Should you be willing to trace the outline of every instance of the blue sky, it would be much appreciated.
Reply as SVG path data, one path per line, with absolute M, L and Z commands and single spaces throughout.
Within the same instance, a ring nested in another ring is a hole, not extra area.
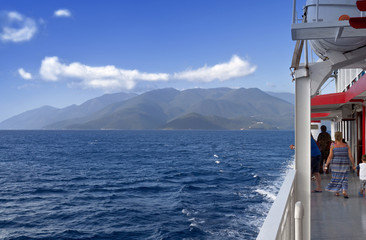
M 79 104 L 91 98 L 114 92 L 142 92 L 158 88 L 173 87 L 180 90 L 197 87 L 206 88 L 220 87 L 245 88 L 259 88 L 264 91 L 285 92 L 294 92 L 294 84 L 290 76 L 289 68 L 295 43 L 291 39 L 292 1 L 197 0 L 105 0 L 101 1 L 87 0 L 58 1 L 40 0 L 35 1 L 19 0 L 1 0 L 0 10 L 0 121 L 19 113 L 45 105 L 63 107 L 73 104 Z

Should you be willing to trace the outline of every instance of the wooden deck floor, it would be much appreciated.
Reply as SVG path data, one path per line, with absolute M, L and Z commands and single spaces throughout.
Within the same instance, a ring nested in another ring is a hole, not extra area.
M 349 240 L 366 240 L 366 198 L 359 197 L 359 179 L 357 175 L 351 172 L 349 175 L 349 187 L 348 192 L 349 198 L 347 199 L 343 198 L 343 196 L 336 197 L 334 193 L 324 191 L 324 189 L 330 181 L 330 174 L 324 175 L 322 173 L 322 179 L 323 193 L 311 193 L 311 230 L 312 228 L 311 237 L 312 240 L 321 240 L 325 239 L 340 240 L 348 239 Z

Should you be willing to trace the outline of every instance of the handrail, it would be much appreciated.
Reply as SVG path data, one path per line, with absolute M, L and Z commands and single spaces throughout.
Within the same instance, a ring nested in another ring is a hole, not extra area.
M 295 184 L 296 170 L 290 169 L 272 206 L 257 237 L 257 240 L 263 240 L 294 239 L 295 235 L 295 221 L 294 217 L 295 195 Z

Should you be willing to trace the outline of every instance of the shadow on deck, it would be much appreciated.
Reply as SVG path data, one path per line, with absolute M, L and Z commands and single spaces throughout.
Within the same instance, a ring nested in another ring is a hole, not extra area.
M 322 179 L 323 193 L 311 193 L 311 228 L 312 229 L 311 236 L 311 240 L 321 240 L 325 239 L 340 240 L 348 239 L 351 240 L 366 239 L 366 198 L 360 197 L 358 193 L 360 184 L 358 176 L 354 173 L 350 172 L 348 186 L 348 192 L 349 198 L 347 199 L 343 198 L 342 193 L 339 197 L 335 197 L 335 193 L 323 191 L 331 179 L 331 174 L 323 175 L 322 173 Z

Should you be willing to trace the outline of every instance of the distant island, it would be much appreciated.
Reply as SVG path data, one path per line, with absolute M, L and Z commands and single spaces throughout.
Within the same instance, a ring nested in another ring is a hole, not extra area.
M 63 108 L 56 108 L 49 106 L 45 106 L 25 112 L 10 118 L 0 123 L 0 129 L 7 130 L 105 130 L 163 130 L 186 129 L 219 130 L 290 129 L 294 129 L 294 115 L 293 94 L 283 93 L 264 92 L 256 88 L 247 88 L 234 89 L 228 88 L 198 89 L 190 89 L 181 91 L 171 88 L 150 91 L 139 95 L 128 93 L 107 94 L 87 101 L 80 105 L 74 105 Z

